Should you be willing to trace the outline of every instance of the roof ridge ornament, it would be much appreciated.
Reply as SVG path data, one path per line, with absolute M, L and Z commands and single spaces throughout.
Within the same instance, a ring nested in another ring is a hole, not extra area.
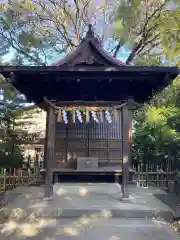
M 89 24 L 88 26 L 88 30 L 86 34 L 86 38 L 90 38 L 94 37 L 94 32 L 92 28 L 92 24 Z

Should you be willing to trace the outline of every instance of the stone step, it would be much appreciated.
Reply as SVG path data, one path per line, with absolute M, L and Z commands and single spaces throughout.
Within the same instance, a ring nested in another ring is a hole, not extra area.
M 97 219 L 90 219 L 85 217 L 80 219 L 62 219 L 54 220 L 50 219 L 42 222 L 41 221 L 30 225 L 22 223 L 18 223 L 15 230 L 11 228 L 10 232 L 8 227 L 0 233 L 1 240 L 7 240 L 11 239 L 15 240 L 19 240 L 20 238 L 25 239 L 43 240 L 48 239 L 58 240 L 61 239 L 65 240 L 69 239 L 80 240 L 104 239 L 113 240 L 157 240 L 179 240 L 179 236 L 171 227 L 168 223 L 163 223 L 156 221 L 152 220 L 132 219 L 117 219 L 105 218 L 100 221 Z M 11 234 L 10 236 L 9 231 Z
M 54 209 L 53 211 L 49 211 L 45 210 L 43 213 L 43 210 L 40 214 L 41 216 L 41 213 L 44 218 L 54 218 L 58 219 L 71 218 L 79 218 L 83 216 L 94 217 L 104 217 L 117 218 L 140 219 L 144 219 L 144 220 L 156 218 L 157 219 L 161 219 L 168 222 L 174 219 L 174 215 L 172 211 L 164 210 L 165 211 L 162 210 L 158 212 L 155 210 L 149 209 L 151 210 L 131 209 L 109 209 L 93 208 L 89 209 L 80 209 L 70 208 L 64 209 L 66 208 L 60 209 Z
M 174 214 L 173 210 L 161 201 L 159 195 L 164 199 L 164 198 L 168 197 L 166 192 L 156 188 L 138 188 L 133 185 L 128 186 L 130 197 L 129 199 L 123 199 L 120 190 L 120 186 L 115 184 L 65 184 L 61 183 L 59 184 L 55 184 L 53 189 L 54 193 L 52 199 L 46 200 L 44 198 L 44 192 L 45 188 L 43 186 L 39 187 L 28 187 L 15 189 L 17 193 L 24 193 L 6 207 L 9 209 L 19 208 L 24 209 L 28 217 L 33 212 L 40 216 L 47 218 L 61 219 L 79 218 L 85 215 L 91 217 L 106 216 L 115 219 L 127 218 L 131 219 L 138 218 L 143 220 L 147 219 L 160 218 L 166 221 L 170 221 L 174 218 Z
M 39 180 L 37 181 L 36 181 L 30 184 L 29 186 L 40 186 L 44 185 L 44 180 Z

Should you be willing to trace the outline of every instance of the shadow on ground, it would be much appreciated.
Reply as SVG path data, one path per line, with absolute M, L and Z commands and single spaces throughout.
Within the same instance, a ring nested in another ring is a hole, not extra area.
M 163 193 L 155 193 L 154 195 L 157 199 L 161 201 L 169 207 L 175 211 L 177 207 L 180 203 L 180 197 L 178 197 L 175 193 L 171 193 L 165 192 Z

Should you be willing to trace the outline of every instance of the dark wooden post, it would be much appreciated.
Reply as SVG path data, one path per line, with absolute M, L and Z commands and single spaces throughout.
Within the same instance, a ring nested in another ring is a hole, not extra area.
M 129 117 L 128 104 L 124 106 L 123 105 L 122 114 L 122 138 L 123 142 L 122 147 L 122 158 L 123 156 L 122 163 L 122 187 L 121 185 L 122 191 L 122 197 L 124 198 L 128 198 L 129 196 L 129 194 L 127 190 L 127 185 L 129 178 L 129 149 L 130 151 L 129 142 Z
M 132 121 L 133 115 L 134 105 L 134 101 L 133 99 L 129 99 L 128 102 L 128 134 L 129 150 L 129 165 L 132 166 Z
M 45 149 L 44 159 L 45 163 L 46 174 L 45 179 L 45 198 L 51 198 L 53 194 L 53 185 L 52 180 L 53 182 L 52 169 L 54 168 L 55 158 L 55 110 L 51 107 L 49 107 L 47 112 L 46 127 Z

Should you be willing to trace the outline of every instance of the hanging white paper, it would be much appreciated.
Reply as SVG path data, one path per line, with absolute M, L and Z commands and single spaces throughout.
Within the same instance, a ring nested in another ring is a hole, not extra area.
M 64 122 L 67 124 L 68 122 L 67 112 L 64 110 L 62 112 Z
M 99 119 L 98 119 L 95 111 L 91 111 L 92 117 L 95 122 L 99 123 Z
M 109 123 L 112 123 L 112 119 L 109 111 L 107 110 L 106 109 L 105 114 L 106 118 Z
M 79 122 L 83 123 L 82 115 L 80 111 L 81 110 L 76 110 L 77 117 L 79 121 Z

